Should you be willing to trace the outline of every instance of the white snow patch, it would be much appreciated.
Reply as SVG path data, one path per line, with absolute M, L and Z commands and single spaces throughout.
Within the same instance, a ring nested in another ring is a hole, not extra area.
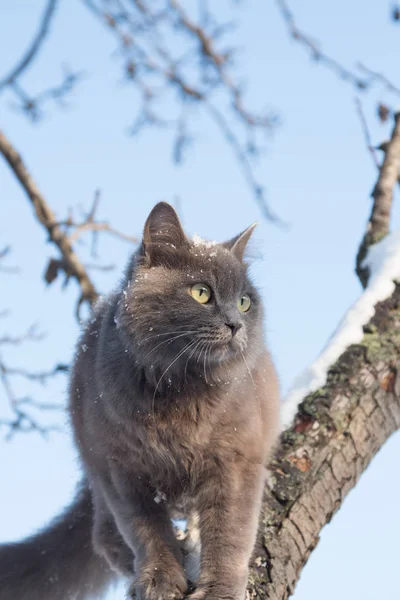
M 195 233 L 192 238 L 193 244 L 196 246 L 203 246 L 207 248 L 211 248 L 219 243 L 216 241 L 205 240 Z
M 154 502 L 158 504 L 159 504 L 166 501 L 167 499 L 167 498 L 166 494 L 161 491 L 158 490 L 155 495 L 154 498 Z
M 287 395 L 282 407 L 281 424 L 283 430 L 290 426 L 296 414 L 299 403 L 309 394 L 315 391 L 326 383 L 327 375 L 329 368 L 350 345 L 359 343 L 364 335 L 363 326 L 368 323 L 375 313 L 375 305 L 389 297 L 395 289 L 395 281 L 400 279 L 400 230 L 390 234 L 370 248 L 362 265 L 370 268 L 370 276 L 368 286 L 360 297 L 347 312 L 317 359 L 299 375 L 295 379 Z

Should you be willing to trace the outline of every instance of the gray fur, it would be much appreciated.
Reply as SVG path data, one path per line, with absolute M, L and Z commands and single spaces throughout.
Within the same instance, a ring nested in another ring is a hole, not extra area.
M 263 339 L 263 313 L 260 297 L 249 279 L 242 253 L 253 228 L 224 244 L 193 242 L 186 237 L 173 208 L 162 202 L 153 209 L 145 225 L 142 245 L 131 261 L 119 289 L 96 306 L 95 314 L 79 342 L 70 385 L 70 411 L 76 440 L 93 500 L 94 514 L 82 520 L 83 536 L 92 535 L 92 546 L 105 573 L 104 564 L 131 579 L 129 596 L 144 600 L 174 600 L 188 594 L 194 600 L 243 600 L 247 578 L 247 568 L 255 540 L 265 472 L 264 467 L 278 431 L 279 396 L 276 375 Z M 201 545 L 200 576 L 194 587 L 188 580 L 181 549 L 171 523 L 171 517 L 181 516 L 198 525 Z M 36 591 L 30 596 L 21 595 L 11 573 L 4 583 L 11 596 L 1 591 L 3 566 L 0 560 L 0 600 L 48 600 Z M 93 550 L 79 545 L 72 560 L 91 581 Z M 212 290 L 211 302 L 202 305 L 192 298 L 189 290 L 194 283 L 206 283 Z M 241 314 L 237 302 L 245 292 L 252 300 L 250 311 Z M 26 570 L 19 574 L 21 588 L 36 580 Z M 35 572 L 40 581 L 48 571 L 47 563 L 36 565 Z M 35 538 L 19 546 L 21 551 L 33 552 Z M 72 597 L 59 591 L 53 600 L 65 600 Z M 48 530 L 52 545 L 57 543 L 55 530 Z M 65 581 L 69 584 L 69 565 L 65 563 Z M 7 547 L 0 552 L 7 556 Z M 64 580 L 60 574 L 60 589 Z

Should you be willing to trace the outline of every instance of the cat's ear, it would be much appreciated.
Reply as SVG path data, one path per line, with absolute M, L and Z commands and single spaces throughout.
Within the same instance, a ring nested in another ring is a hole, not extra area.
M 222 245 L 229 250 L 242 262 L 243 258 L 247 244 L 253 232 L 257 225 L 257 223 L 254 223 L 241 233 L 236 236 Z
M 160 202 L 151 211 L 146 221 L 143 234 L 141 254 L 149 258 L 151 262 L 155 262 L 156 257 L 162 253 L 171 249 L 175 249 L 187 244 L 187 239 L 177 214 L 171 205 L 165 202 Z

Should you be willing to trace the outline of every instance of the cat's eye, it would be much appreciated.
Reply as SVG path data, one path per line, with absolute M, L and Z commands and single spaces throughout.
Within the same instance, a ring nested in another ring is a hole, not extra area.
M 191 294 L 194 299 L 201 304 L 205 304 L 210 301 L 211 297 L 211 291 L 210 287 L 203 283 L 195 283 L 191 288 Z
M 251 300 L 249 296 L 246 294 L 245 294 L 239 299 L 238 303 L 238 307 L 241 312 L 247 312 L 250 308 L 251 304 Z

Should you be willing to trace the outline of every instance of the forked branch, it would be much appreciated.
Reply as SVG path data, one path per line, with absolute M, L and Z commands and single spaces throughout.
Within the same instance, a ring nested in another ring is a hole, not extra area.
M 51 242 L 57 247 L 60 252 L 62 259 L 62 266 L 67 276 L 76 280 L 81 292 L 78 305 L 78 309 L 82 302 L 88 302 L 91 306 L 98 297 L 98 293 L 86 269 L 75 252 L 70 241 L 58 223 L 55 215 L 36 184 L 20 156 L 7 138 L 4 133 L 0 131 L 0 152 L 4 157 L 32 204 L 36 216 L 39 221 L 47 231 Z

